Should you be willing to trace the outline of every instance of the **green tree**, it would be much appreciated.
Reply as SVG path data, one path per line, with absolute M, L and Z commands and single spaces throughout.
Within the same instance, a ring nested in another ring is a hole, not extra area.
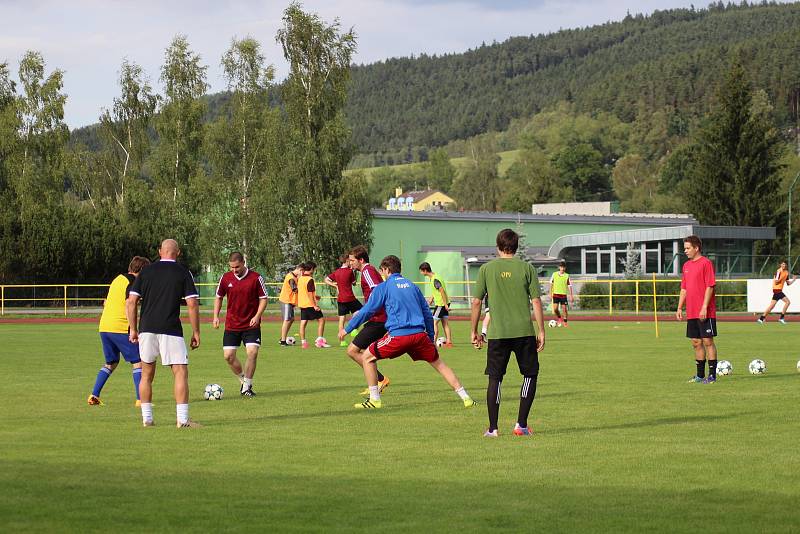
M 454 179 L 456 175 L 456 170 L 450 160 L 450 156 L 443 147 L 430 151 L 429 160 L 427 164 L 428 180 L 427 184 L 430 189 L 436 189 L 446 193 L 450 191 Z
M 6 282 L 11 280 L 16 269 L 17 257 L 17 237 L 20 231 L 16 197 L 11 181 L 15 171 L 19 153 L 19 132 L 20 122 L 17 108 L 16 87 L 10 76 L 10 71 L 7 63 L 0 63 L 0 282 Z
M 500 197 L 500 181 L 498 171 L 498 166 L 500 159 L 495 150 L 493 142 L 489 139 L 476 139 L 470 141 L 468 163 L 454 182 L 452 190 L 453 195 L 459 208 L 468 210 L 487 211 L 496 211 Z
M 658 187 L 658 181 L 650 166 L 644 158 L 637 154 L 629 154 L 617 161 L 612 174 L 612 180 L 615 194 L 621 202 L 622 211 L 647 212 L 652 210 Z
M 506 174 L 506 179 L 503 186 L 500 207 L 505 211 L 530 212 L 532 205 L 537 203 L 560 202 L 573 201 L 574 193 L 572 186 L 562 180 L 549 159 L 543 152 L 536 150 L 522 150 L 520 156 L 509 169 Z
M 564 148 L 553 156 L 552 162 L 564 182 L 572 183 L 575 190 L 575 196 L 577 201 L 593 201 L 612 199 L 609 168 L 604 164 L 602 154 L 588 143 L 578 143 Z

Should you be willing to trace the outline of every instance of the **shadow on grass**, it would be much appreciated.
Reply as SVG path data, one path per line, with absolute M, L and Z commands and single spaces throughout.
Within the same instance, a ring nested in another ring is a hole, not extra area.
M 582 433 L 609 430 L 621 430 L 650 427 L 667 426 L 714 422 L 718 422 L 735 418 L 741 416 L 752 415 L 759 412 L 740 412 L 735 414 L 706 415 L 690 416 L 656 418 L 645 420 L 618 424 L 591 426 L 548 430 L 544 430 L 537 432 L 543 435 L 552 435 Z

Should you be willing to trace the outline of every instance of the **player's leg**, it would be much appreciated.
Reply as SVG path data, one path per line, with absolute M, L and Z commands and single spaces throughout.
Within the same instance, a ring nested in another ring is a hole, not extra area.
M 232 346 L 223 346 L 223 356 L 226 362 L 233 373 L 240 381 L 244 378 L 244 374 L 242 366 L 237 356 L 237 348 Z
M 568 321 L 569 312 L 568 311 L 568 305 L 565 301 L 564 303 L 563 301 L 562 306 L 563 309 L 562 314 L 564 326 L 566 326 Z
M 136 398 L 135 405 L 136 407 L 140 407 L 141 403 L 139 395 L 139 386 L 141 379 L 141 362 L 139 349 L 139 345 L 131 343 L 126 335 L 122 334 L 118 339 L 118 343 L 121 354 L 126 361 L 132 365 L 132 379 Z
M 561 318 L 558 302 L 557 303 L 554 297 L 552 304 L 552 310 L 554 315 L 560 320 Z
M 484 339 L 484 342 L 486 342 L 488 338 L 487 339 L 488 331 L 488 327 L 491 319 L 490 314 L 491 313 L 487 310 L 485 313 L 482 323 L 482 329 L 481 333 Z
M 373 343 L 381 339 L 387 333 L 382 323 L 377 323 L 369 321 L 363 325 L 348 347 L 347 352 L 348 356 L 359 365 L 363 367 L 363 351 Z M 383 375 L 377 367 L 376 361 L 376 369 L 381 393 L 390 383 L 389 378 Z M 363 396 L 369 393 L 367 389 L 359 393 Z
M 452 335 L 450 326 L 449 321 L 447 317 L 443 317 L 441 321 L 445 335 L 446 339 L 446 346 L 452 346 Z
M 487 396 L 486 394 L 488 415 L 489 421 L 489 427 L 484 435 L 492 437 L 497 437 L 499 413 L 501 398 L 501 386 L 511 352 L 510 348 L 509 341 L 504 339 L 489 339 L 487 350 L 487 365 L 484 373 L 488 376 Z
M 116 368 L 119 362 L 121 352 L 114 341 L 114 333 L 101 332 L 100 337 L 105 363 L 97 373 L 95 383 L 91 393 L 87 400 L 88 405 L 102 405 L 100 398 L 102 389 L 110 376 Z
M 363 352 L 361 364 L 368 388 L 369 398 L 361 403 L 355 404 L 354 407 L 361 409 L 373 409 L 382 407 L 376 362 L 376 356 L 369 350 L 377 344 L 373 344 Z
M 139 386 L 141 381 L 142 371 L 142 365 L 140 360 L 139 362 L 132 364 L 132 380 L 135 392 L 136 402 L 136 406 L 140 407 L 141 403 L 139 392 Z
M 178 428 L 189 424 L 188 384 L 188 365 L 184 364 L 174 364 L 170 366 L 174 379 L 174 395 L 176 403 L 176 420 Z
M 465 407 L 471 408 L 476 404 L 465 389 L 455 373 L 441 358 L 437 358 L 433 361 L 428 362 L 444 379 L 448 383 L 463 402 Z
M 247 357 L 244 369 L 243 383 L 240 391 L 241 395 L 250 397 L 256 395 L 252 388 L 254 374 L 256 369 L 258 356 L 260 345 L 254 342 L 250 342 L 245 345 Z
M 703 326 L 702 337 L 702 345 L 705 353 L 705 357 L 708 365 L 708 373 L 704 383 L 715 383 L 717 374 L 716 370 L 717 364 L 717 351 L 713 336 L 717 336 L 716 325 L 716 319 L 710 318 L 702 322 Z
M 160 350 L 157 335 L 150 333 L 141 333 L 139 336 L 139 350 L 141 361 L 141 379 L 139 385 L 139 397 L 141 401 L 141 407 L 142 418 L 144 426 L 153 426 L 152 395 L 152 385 L 155 373 L 155 362 L 159 355 Z
M 759 318 L 757 322 L 762 323 L 766 322 L 766 318 L 770 313 L 776 304 L 777 302 L 774 298 L 770 300 L 770 302 L 768 306 L 764 312 Z
M 306 328 L 308 321 L 309 320 L 303 320 L 301 317 L 300 326 L 300 332 L 301 344 L 302 348 L 306 348 L 308 347 L 308 343 L 306 339 Z
M 281 345 L 286 345 L 286 339 L 294 320 L 294 305 L 283 303 L 281 301 L 280 305 L 282 313 L 282 317 L 283 321 L 281 327 L 281 331 L 279 343 Z
M 517 422 L 513 434 L 522 436 L 530 435 L 532 432 L 528 424 L 528 419 L 535 397 L 538 378 L 539 367 L 538 354 L 536 348 L 536 340 L 534 336 L 524 338 L 515 340 L 513 350 L 515 354 L 520 372 L 523 377 L 520 393 L 519 409 Z
M 317 332 L 318 334 L 317 339 L 320 340 L 324 338 L 324 333 L 325 325 L 326 321 L 324 317 L 320 317 L 318 320 Z
M 785 315 L 787 312 L 790 305 L 790 301 L 789 298 L 784 295 L 782 299 L 783 303 L 784 303 L 782 311 L 780 317 L 780 322 L 785 324 Z

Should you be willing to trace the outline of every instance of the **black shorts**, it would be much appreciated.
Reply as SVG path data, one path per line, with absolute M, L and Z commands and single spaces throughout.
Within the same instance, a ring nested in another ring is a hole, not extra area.
M 552 303 L 555 304 L 561 304 L 568 305 L 567 296 L 565 295 L 553 294 Z
M 352 342 L 355 346 L 362 350 L 366 350 L 371 344 L 381 339 L 387 332 L 385 328 L 385 323 L 381 322 L 367 321 L 363 326 Z
M 485 374 L 493 378 L 500 379 L 505 375 L 511 352 L 515 354 L 520 373 L 524 376 L 538 376 L 539 366 L 536 337 L 531 336 L 517 338 L 501 339 L 488 339 L 487 362 Z
M 435 306 L 431 311 L 434 320 L 440 320 L 448 317 L 449 313 L 447 309 L 443 306 Z
M 786 296 L 782 291 L 778 291 L 773 293 L 772 300 L 777 301 L 784 299 Z
M 237 348 L 242 344 L 246 346 L 251 345 L 260 346 L 261 340 L 261 334 L 260 327 L 259 327 L 243 331 L 232 331 L 226 330 L 224 331 L 222 343 L 224 348 Z
M 323 314 L 321 310 L 318 310 L 312 307 L 305 308 L 300 308 L 300 317 L 302 321 L 317 320 L 323 318 Z
M 687 319 L 686 337 L 693 339 L 712 338 L 717 336 L 716 318 L 709 318 L 705 320 L 695 319 Z
M 360 301 L 355 300 L 348 302 L 337 302 L 338 312 L 338 316 L 345 316 L 349 314 L 353 314 L 358 311 L 363 307 Z

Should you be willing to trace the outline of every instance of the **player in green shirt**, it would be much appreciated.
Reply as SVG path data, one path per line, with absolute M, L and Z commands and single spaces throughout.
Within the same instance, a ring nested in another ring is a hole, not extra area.
M 559 265 L 558 271 L 553 273 L 550 282 L 550 295 L 552 303 L 552 309 L 558 320 L 558 325 L 566 327 L 568 322 L 568 302 L 567 297 L 568 293 L 570 303 L 574 302 L 574 298 L 571 281 L 568 273 L 566 273 L 566 263 L 562 261 Z M 560 305 L 563 311 L 559 311 Z
M 439 336 L 439 323 L 441 323 L 446 339 L 444 347 L 449 348 L 453 346 L 452 342 L 451 331 L 448 319 L 450 303 L 446 288 L 445 282 L 433 272 L 428 262 L 423 262 L 419 267 L 420 272 L 426 277 L 431 279 L 432 289 L 432 296 L 428 301 L 432 308 L 431 312 L 434 320 L 434 340 L 438 340 Z
M 532 265 L 515 257 L 519 242 L 519 235 L 511 229 L 504 229 L 498 233 L 496 240 L 498 257 L 480 268 L 471 305 L 471 339 L 474 347 L 481 348 L 483 341 L 477 330 L 483 297 L 488 294 L 491 301 L 492 320 L 489 325 L 486 374 L 489 378 L 487 392 L 487 404 L 489 419 L 489 427 L 484 436 L 497 438 L 500 401 L 500 388 L 512 352 L 515 354 L 520 372 L 523 376 L 517 422 L 513 431 L 514 435 L 527 436 L 533 434 L 527 422 L 535 395 L 539 368 L 538 353 L 544 349 L 545 337 L 538 277 Z M 538 335 L 534 328 L 533 319 L 537 323 Z

